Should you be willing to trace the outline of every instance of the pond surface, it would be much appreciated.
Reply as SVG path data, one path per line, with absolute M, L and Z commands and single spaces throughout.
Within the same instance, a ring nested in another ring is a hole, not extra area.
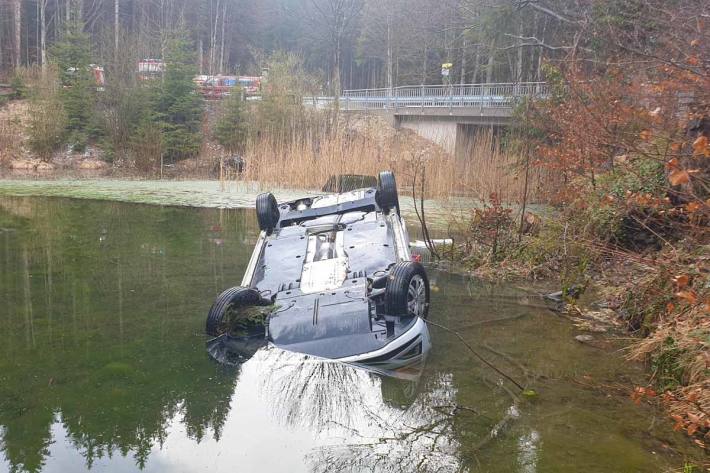
M 618 391 L 644 378 L 640 367 L 626 363 L 618 352 L 579 344 L 572 324 L 545 309 L 539 298 L 526 291 L 432 271 L 433 297 L 430 320 L 456 330 L 486 357 L 539 393 L 534 399 L 519 399 L 514 386 L 476 360 L 452 334 L 432 326 L 433 349 L 426 364 L 391 377 L 275 349 L 263 349 L 237 369 L 219 366 L 207 357 L 203 332 L 206 312 L 216 294 L 240 281 L 258 232 L 253 211 L 181 208 L 54 198 L 0 197 L 0 471 L 63 472 L 85 471 L 216 472 L 374 472 L 660 472 L 678 468 L 702 455 L 648 406 L 636 406 Z
M 203 208 L 253 208 L 256 196 L 262 192 L 269 191 L 274 193 L 278 201 L 291 200 L 318 193 L 318 189 L 310 191 L 276 188 L 249 181 L 183 180 L 74 179 L 60 178 L 51 180 L 43 179 L 0 179 L 0 195 L 69 197 L 80 199 L 104 200 L 162 205 L 198 207 Z M 453 197 L 445 201 L 427 200 L 426 205 L 427 224 L 447 228 L 451 216 L 467 215 L 473 207 L 480 206 L 481 202 L 473 198 Z M 403 195 L 400 201 L 403 213 L 408 216 L 412 224 L 417 222 L 412 199 Z M 544 215 L 551 210 L 541 205 L 528 204 L 528 210 Z

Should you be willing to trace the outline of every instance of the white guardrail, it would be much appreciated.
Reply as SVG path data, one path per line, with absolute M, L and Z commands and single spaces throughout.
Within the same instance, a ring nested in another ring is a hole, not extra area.
M 549 88 L 545 82 L 527 82 L 525 83 L 502 83 L 480 84 L 403 86 L 388 88 L 349 90 L 344 91 L 339 100 L 339 107 L 344 110 L 372 110 L 410 108 L 459 108 L 463 107 L 484 108 L 510 108 L 523 97 L 543 98 L 549 95 Z M 335 100 L 334 97 L 304 97 L 304 104 L 320 109 L 331 108 Z

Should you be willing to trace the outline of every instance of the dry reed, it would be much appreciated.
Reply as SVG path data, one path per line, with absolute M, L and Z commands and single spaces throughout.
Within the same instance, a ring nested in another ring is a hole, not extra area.
M 12 102 L 0 108 L 0 165 L 8 164 L 12 159 L 17 159 L 23 156 L 23 151 L 22 144 L 24 140 L 21 118 L 26 116 L 26 106 Z
M 524 192 L 524 170 L 519 166 L 520 156 L 506 152 L 491 132 L 480 133 L 472 142 L 464 155 L 457 158 L 432 142 L 420 137 L 410 130 L 394 130 L 385 123 L 371 118 L 352 120 L 343 117 L 337 126 L 310 126 L 301 132 L 275 133 L 263 133 L 250 138 L 246 147 L 247 168 L 243 178 L 273 186 L 314 189 L 321 187 L 331 175 L 354 174 L 375 175 L 384 169 L 395 171 L 402 194 L 410 192 L 415 167 L 420 163 L 426 165 L 426 182 L 425 195 L 433 199 L 455 196 L 469 196 L 484 198 L 495 192 L 504 202 L 515 203 L 521 202 Z M 539 170 L 529 170 L 528 201 L 544 200 L 548 177 Z M 375 122 L 362 127 L 363 120 Z

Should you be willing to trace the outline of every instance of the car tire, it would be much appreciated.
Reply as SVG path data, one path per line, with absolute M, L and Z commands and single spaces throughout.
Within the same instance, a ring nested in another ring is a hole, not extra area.
M 394 174 L 390 171 L 379 172 L 376 199 L 377 203 L 386 213 L 394 208 L 399 215 L 400 210 L 396 182 Z
M 263 193 L 258 195 L 256 201 L 256 207 L 257 217 L 260 229 L 269 234 L 271 233 L 279 221 L 280 215 L 276 199 L 272 193 Z
M 405 317 L 411 317 L 418 316 L 426 319 L 428 313 L 430 294 L 429 281 L 424 268 L 420 263 L 406 261 L 397 263 L 391 268 L 386 282 L 384 299 L 386 315 Z
M 216 337 L 224 333 L 228 330 L 226 316 L 229 308 L 233 306 L 242 307 L 264 305 L 265 301 L 257 290 L 251 288 L 239 287 L 232 287 L 222 292 L 216 299 L 209 310 L 206 322 L 206 333 L 211 336 Z

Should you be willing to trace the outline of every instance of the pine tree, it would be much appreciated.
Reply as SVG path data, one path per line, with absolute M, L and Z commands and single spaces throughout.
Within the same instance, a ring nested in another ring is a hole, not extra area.
M 175 32 L 167 42 L 165 55 L 166 69 L 163 83 L 158 89 L 154 112 L 154 118 L 162 130 L 164 156 L 169 163 L 196 156 L 200 150 L 202 139 L 200 131 L 204 103 L 201 96 L 197 93 L 193 79 L 197 72 L 194 54 L 195 49 L 189 40 L 188 32 L 182 29 Z
M 96 84 L 91 71 L 91 53 L 90 38 L 83 30 L 82 22 L 74 21 L 69 24 L 65 35 L 62 40 L 55 45 L 52 51 L 53 60 L 58 66 L 61 85 L 60 97 L 67 117 L 67 131 L 70 143 L 75 150 L 81 151 L 89 138 L 96 138 L 100 132 L 95 119 Z
M 214 127 L 213 135 L 217 142 L 221 144 L 226 150 L 232 153 L 238 153 L 242 152 L 247 136 L 248 130 L 244 112 L 244 103 L 242 100 L 241 90 L 234 90 L 230 96 L 223 102 L 217 122 Z

